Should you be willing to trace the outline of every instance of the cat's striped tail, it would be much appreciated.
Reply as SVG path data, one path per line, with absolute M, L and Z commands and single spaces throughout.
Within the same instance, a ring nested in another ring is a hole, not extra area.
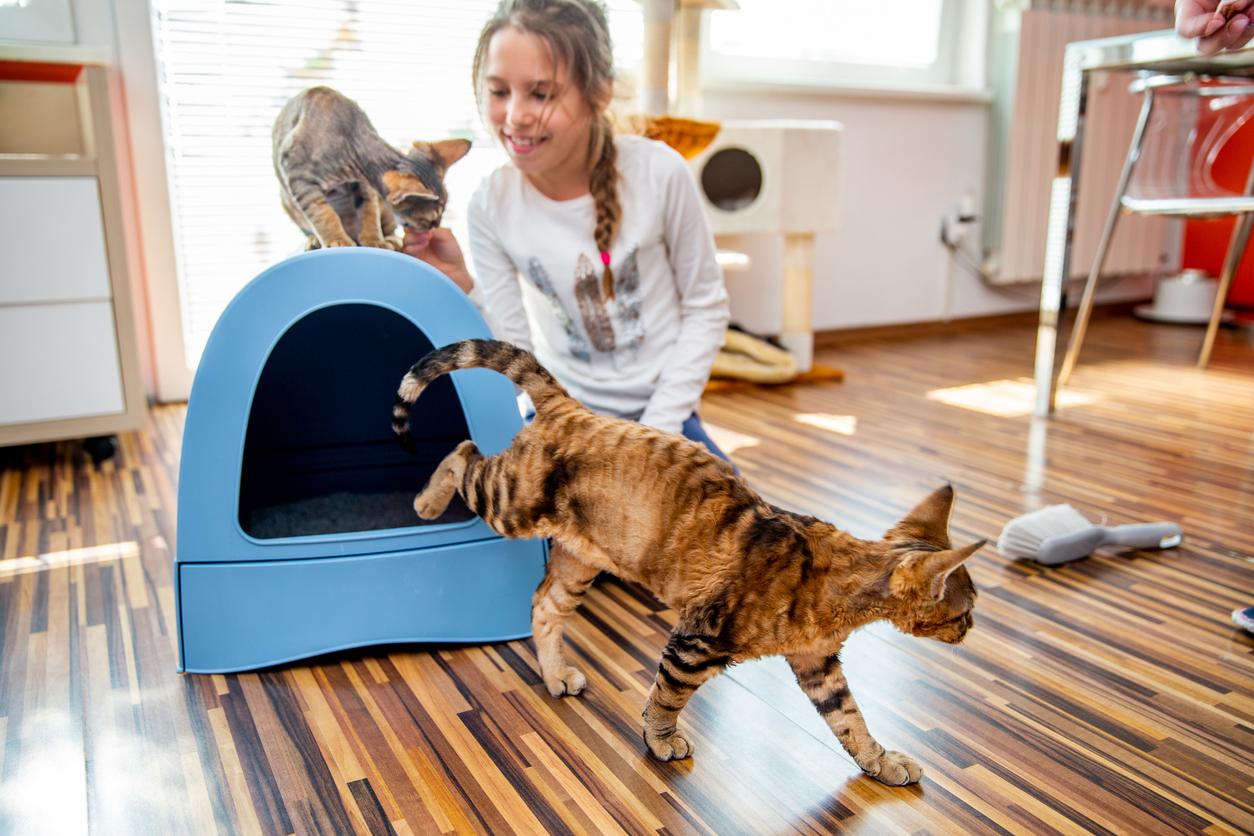
M 475 339 L 458 342 L 432 351 L 411 367 L 401 381 L 392 411 L 393 419 L 392 427 L 402 444 L 408 448 L 413 447 L 409 432 L 409 420 L 412 406 L 425 388 L 438 377 L 453 371 L 470 368 L 485 368 L 493 370 L 507 377 L 526 392 L 540 413 L 557 401 L 570 399 L 569 394 L 530 353 L 507 342 Z

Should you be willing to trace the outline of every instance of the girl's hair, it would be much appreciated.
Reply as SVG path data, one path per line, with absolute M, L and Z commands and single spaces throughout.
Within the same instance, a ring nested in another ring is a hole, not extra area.
M 603 102 L 607 102 L 613 79 L 612 45 L 604 6 L 595 0 L 503 0 L 480 34 L 474 57 L 472 74 L 476 98 L 482 105 L 485 83 L 484 78 L 487 50 L 492 37 L 502 29 L 510 28 L 537 36 L 546 44 L 555 64 L 567 69 L 570 79 L 594 113 L 587 156 L 591 163 L 589 186 L 596 207 L 595 242 L 604 266 L 603 279 L 606 296 L 613 297 L 609 252 L 617 232 L 621 215 L 617 183 L 616 152 L 611 119 Z

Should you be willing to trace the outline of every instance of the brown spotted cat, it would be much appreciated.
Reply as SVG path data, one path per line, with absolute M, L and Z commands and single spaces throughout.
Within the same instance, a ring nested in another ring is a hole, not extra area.
M 442 178 L 447 168 L 466 154 L 472 145 L 466 139 L 451 139 L 433 143 L 417 142 L 404 154 L 379 137 L 363 110 L 353 101 L 329 87 L 316 87 L 303 91 L 285 104 L 273 126 L 273 163 L 280 183 L 282 203 L 289 216 L 307 235 L 307 249 L 361 245 L 399 250 L 400 241 L 392 237 L 399 223 L 420 235 L 440 225 L 447 197 Z
M 952 549 L 947 532 L 954 492 L 949 485 L 934 492 L 879 540 L 861 540 L 825 522 L 778 508 L 762 500 L 730 467 L 699 444 L 632 422 L 593 414 L 568 395 L 531 354 L 503 342 L 471 340 L 434 350 L 402 379 L 394 411 L 394 430 L 406 441 L 411 405 L 436 377 L 458 369 L 482 367 L 498 371 L 523 388 L 535 404 L 536 416 L 501 454 L 486 458 L 467 440 L 443 460 L 413 504 L 422 518 L 438 518 L 455 492 L 496 531 L 508 537 L 551 537 L 560 546 L 552 550 L 544 579 L 533 598 L 534 641 L 544 682 L 552 695 L 579 694 L 586 677 L 564 660 L 561 642 L 564 623 L 601 570 L 643 585 L 678 613 L 678 622 L 666 645 L 643 713 L 644 739 L 650 752 L 661 761 L 690 756 L 693 746 L 677 729 L 677 718 L 696 688 L 731 664 L 766 655 L 784 654 L 804 692 L 863 771 L 889 785 L 917 783 L 923 771 L 912 758 L 881 746 L 869 732 L 843 675 L 838 651 L 853 629 L 884 619 L 906 632 L 957 644 L 971 627 L 976 591 L 963 563 L 983 542 Z

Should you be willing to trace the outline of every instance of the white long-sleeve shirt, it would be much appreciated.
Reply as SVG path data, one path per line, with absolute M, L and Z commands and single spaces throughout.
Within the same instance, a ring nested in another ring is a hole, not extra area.
M 621 223 L 610 254 L 615 298 L 604 298 L 601 259 L 594 239 L 595 205 L 590 194 L 560 202 L 542 195 L 514 166 L 504 165 L 486 178 L 472 199 L 468 213 L 470 249 L 476 280 L 494 335 L 531 351 L 573 395 L 594 411 L 638 420 L 674 433 L 696 408 L 729 320 L 728 301 L 709 228 L 695 185 L 682 157 L 665 144 L 635 136 L 616 137 Z

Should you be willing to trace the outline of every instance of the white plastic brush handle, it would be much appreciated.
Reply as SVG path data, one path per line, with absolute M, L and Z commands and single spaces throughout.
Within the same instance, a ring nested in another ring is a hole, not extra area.
M 1131 524 L 1105 528 L 1101 545 L 1119 545 L 1132 548 L 1145 549 L 1172 548 L 1182 541 L 1182 530 L 1178 524 L 1165 523 Z

